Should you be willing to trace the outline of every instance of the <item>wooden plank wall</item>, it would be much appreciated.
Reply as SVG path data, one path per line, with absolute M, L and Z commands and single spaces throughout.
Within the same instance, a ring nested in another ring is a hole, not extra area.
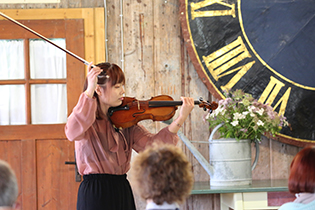
M 213 100 L 205 86 L 199 78 L 187 54 L 181 33 L 181 28 L 179 20 L 179 0 L 123 0 L 121 5 L 119 0 L 107 0 L 108 22 L 108 61 L 116 63 L 123 67 L 127 78 L 126 85 L 126 94 L 141 99 L 146 99 L 159 94 L 169 94 L 176 100 L 180 100 L 180 96 L 189 96 L 197 99 L 201 96 L 208 100 Z M 256 168 L 253 172 L 253 179 L 277 179 L 288 178 L 289 165 L 293 157 L 301 148 L 284 144 L 264 137 L 260 145 L 260 157 Z M 58 8 L 77 8 L 104 7 L 104 0 L 61 0 L 61 4 L 0 4 L 0 9 Z M 182 129 L 186 136 L 193 141 L 207 141 L 209 134 L 208 125 L 202 121 L 203 111 L 196 107 Z M 198 195 L 190 196 L 180 208 L 184 210 L 220 209 L 219 203 L 220 199 L 218 194 L 212 195 Z M 209 181 L 209 177 L 187 148 L 181 142 L 180 145 L 192 163 L 195 181 Z M 166 125 L 160 123 L 143 122 L 150 131 L 155 132 Z M 194 143 L 201 153 L 208 159 L 208 146 L 204 144 Z M 146 203 L 136 196 L 137 209 L 144 209 Z M 255 148 L 253 146 L 252 150 L 254 155 Z

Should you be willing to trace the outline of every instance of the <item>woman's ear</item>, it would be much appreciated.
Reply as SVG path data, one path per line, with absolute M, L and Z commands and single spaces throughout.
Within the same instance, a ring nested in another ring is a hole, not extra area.
M 100 91 L 101 87 L 98 85 L 96 85 L 95 92 L 99 95 L 101 95 L 101 89 Z

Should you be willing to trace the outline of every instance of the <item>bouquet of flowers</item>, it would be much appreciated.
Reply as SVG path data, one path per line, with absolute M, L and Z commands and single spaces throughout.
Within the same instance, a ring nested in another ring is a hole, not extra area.
M 279 116 L 277 112 L 273 111 L 273 108 L 267 104 L 260 103 L 249 94 L 245 93 L 241 90 L 237 90 L 229 93 L 225 92 L 226 99 L 220 100 L 219 103 L 218 108 L 214 110 L 210 115 L 210 112 L 206 118 L 210 123 L 210 128 L 213 128 L 220 124 L 223 124 L 218 130 L 222 138 L 249 139 L 253 141 L 256 140 L 260 141 L 261 135 L 270 133 L 273 136 L 280 131 L 283 126 L 289 125 L 284 116 Z

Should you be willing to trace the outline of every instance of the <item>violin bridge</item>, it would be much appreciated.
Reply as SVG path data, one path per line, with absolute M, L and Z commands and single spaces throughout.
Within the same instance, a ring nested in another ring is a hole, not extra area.
M 140 110 L 140 103 L 141 102 L 137 101 L 138 106 L 138 110 Z

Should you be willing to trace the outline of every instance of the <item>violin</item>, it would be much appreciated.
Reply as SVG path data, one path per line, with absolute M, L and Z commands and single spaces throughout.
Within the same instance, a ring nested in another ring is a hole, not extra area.
M 171 119 L 174 115 L 178 105 L 182 105 L 183 101 L 174 101 L 172 97 L 167 95 L 160 95 L 150 98 L 152 99 L 140 101 L 133 97 L 125 97 L 121 105 L 116 107 L 110 107 L 108 111 L 108 115 L 114 127 L 121 129 L 130 127 L 143 120 L 150 119 L 154 121 L 165 121 Z M 216 102 L 208 103 L 201 98 L 193 103 L 206 111 L 207 109 L 211 112 L 217 108 L 218 104 Z

